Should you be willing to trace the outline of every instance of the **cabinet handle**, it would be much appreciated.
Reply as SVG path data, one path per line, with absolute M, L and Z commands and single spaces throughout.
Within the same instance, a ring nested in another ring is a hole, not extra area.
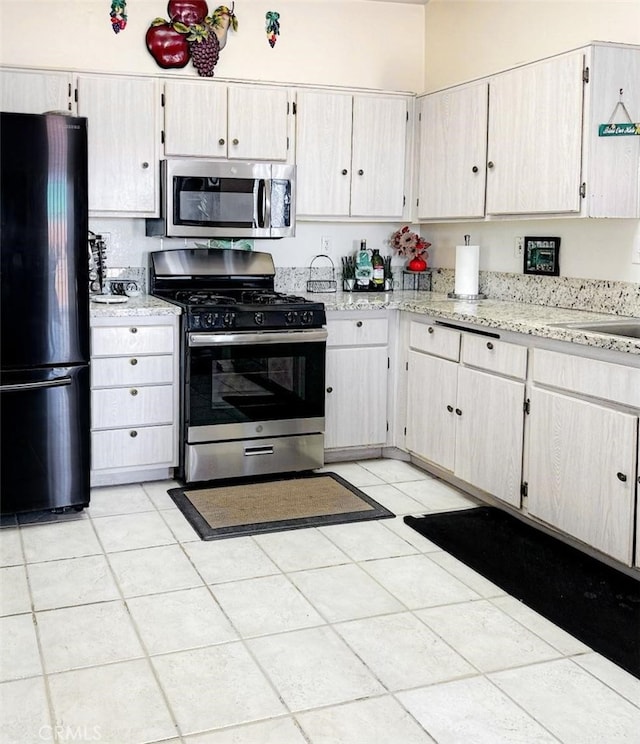
M 331 387 L 327 387 L 326 392 L 330 394 L 331 393 L 333 392 L 333 388 Z
M 136 366 L 138 364 L 138 360 L 136 358 L 132 358 L 130 361 L 130 363 L 132 366 Z
M 474 165 L 472 168 L 472 172 L 475 173 L 477 173 L 479 169 L 478 168 L 478 167 Z
M 461 417 L 462 413 L 461 409 L 457 408 L 456 407 L 455 412 L 459 417 L 460 415 Z
M 220 138 L 218 141 L 219 146 L 220 145 L 224 145 L 225 144 L 225 140 L 224 138 Z
M 238 145 L 239 144 L 239 140 L 236 138 L 235 137 L 232 141 L 233 146 L 234 145 Z
M 489 169 L 491 169 L 495 166 L 494 165 L 493 161 L 488 161 L 487 165 Z
M 364 173 L 365 172 L 361 169 L 358 170 L 358 175 L 362 176 Z
M 429 334 L 433 334 L 434 332 L 434 328 L 431 326 L 428 327 L 428 332 Z
M 130 437 L 132 438 L 136 438 L 138 434 L 139 433 L 135 430 L 133 430 L 129 432 Z
M 145 161 L 146 162 L 142 162 L 142 167 L 143 169 L 147 169 L 149 167 L 149 163 Z
M 130 392 L 131 396 L 135 396 L 134 397 L 138 395 L 138 390 L 134 388 L 135 389 L 131 389 Z
M 358 328 L 362 327 L 363 323 L 360 319 L 359 321 L 357 321 L 356 325 Z
M 448 412 L 451 413 L 455 410 L 454 409 L 453 406 L 449 405 L 446 406 Z
M 493 350 L 494 348 L 494 344 L 491 342 L 487 342 L 487 344 L 486 345 L 489 350 Z
M 622 482 L 626 482 L 627 480 L 627 475 L 621 472 L 619 472 L 617 473 L 617 478 Z
M 342 171 L 342 175 L 346 175 L 348 174 L 348 170 L 347 169 L 343 169 Z
M 131 333 L 134 334 L 138 332 L 138 331 L 137 327 L 131 327 L 130 330 Z

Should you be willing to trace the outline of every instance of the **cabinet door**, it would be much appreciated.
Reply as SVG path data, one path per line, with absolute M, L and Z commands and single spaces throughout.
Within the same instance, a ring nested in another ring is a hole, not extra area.
M 288 154 L 287 140 L 288 128 L 288 91 L 284 88 L 276 88 L 231 86 L 228 90 L 228 157 L 234 159 L 277 161 L 286 161 Z
M 638 417 L 560 394 L 533 388 L 531 398 L 531 412 L 529 419 L 528 506 L 529 513 L 627 565 L 631 565 L 632 557 L 636 455 Z
M 408 361 L 406 446 L 408 450 L 450 471 L 454 470 L 456 418 L 455 413 L 457 390 L 457 363 L 409 350 Z
M 165 81 L 164 86 L 164 151 L 166 156 L 227 157 L 227 97 L 226 86 L 207 81 L 206 83 L 194 83 L 183 81 Z
M 461 367 L 458 371 L 458 390 L 456 412 L 457 422 L 455 456 L 455 474 L 465 481 L 516 507 L 520 508 L 522 473 L 523 435 L 524 427 L 524 383 Z
M 353 102 L 353 131 L 351 173 L 351 217 L 393 217 L 402 218 L 404 205 L 404 183 L 407 125 L 407 104 L 404 99 L 378 96 L 355 96 Z
M 296 135 L 297 193 L 297 215 L 338 216 L 348 216 L 350 207 L 351 161 L 352 103 L 351 95 L 304 91 L 299 91 L 297 95 Z
M 580 208 L 583 84 L 582 80 L 584 60 L 582 52 L 574 53 L 519 68 L 495 76 L 490 83 L 487 188 L 487 214 L 533 214 L 578 212 Z
M 446 219 L 484 217 L 485 202 L 486 162 L 486 137 L 488 94 L 488 84 L 481 84 L 430 95 L 423 98 L 420 104 L 420 142 L 419 151 L 417 219 Z
M 327 389 L 325 419 L 325 449 L 342 447 L 380 445 L 386 442 L 387 400 L 387 347 L 361 347 L 357 348 L 328 348 L 326 358 L 326 383 Z
M 158 85 L 155 80 L 112 76 L 78 76 L 78 115 L 88 117 L 89 205 L 90 212 L 111 216 L 115 213 L 142 216 L 157 216 L 158 188 L 158 112 L 159 104 Z
M 8 112 L 40 114 L 49 111 L 57 111 L 72 112 L 72 73 L 59 72 L 36 72 L 0 70 L 0 110 Z

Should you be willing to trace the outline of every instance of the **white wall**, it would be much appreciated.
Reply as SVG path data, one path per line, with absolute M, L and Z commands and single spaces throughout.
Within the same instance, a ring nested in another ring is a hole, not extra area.
M 522 2 L 515 0 L 431 0 L 426 7 L 425 40 L 425 91 L 431 91 L 480 77 L 598 40 L 640 44 L 640 0 L 575 0 L 571 1 L 533 0 Z M 455 246 L 466 232 L 481 244 L 481 269 L 521 272 L 521 261 L 514 257 L 513 247 L 515 236 L 544 235 L 561 237 L 561 276 L 640 282 L 640 266 L 630 263 L 635 246 L 640 246 L 640 222 L 633 220 L 580 220 L 560 219 L 525 222 L 497 222 L 423 227 L 422 233 L 433 243 L 432 255 L 436 265 L 453 269 L 455 262 Z M 636 94 L 632 118 L 640 121 L 640 99 Z

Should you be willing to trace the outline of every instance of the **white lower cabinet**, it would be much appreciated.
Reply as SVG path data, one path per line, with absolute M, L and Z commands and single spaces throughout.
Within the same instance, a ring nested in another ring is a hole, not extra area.
M 632 565 L 638 453 L 638 415 L 633 410 L 625 411 L 621 407 L 637 407 L 640 399 L 640 369 L 543 350 L 534 350 L 533 385 L 530 401 L 528 456 L 528 513 L 626 565 Z
M 362 314 L 350 311 L 342 314 L 329 314 L 327 325 L 328 333 L 326 363 L 325 430 L 325 449 L 355 447 L 384 446 L 387 435 L 388 329 L 387 317 L 372 317 L 371 313 Z
M 171 315 L 120 318 L 110 317 L 93 318 L 91 326 L 91 399 L 92 485 L 130 482 L 168 476 L 177 462 L 178 401 L 179 396 L 177 361 L 178 351 L 177 318 Z
M 516 507 L 520 507 L 524 413 L 524 402 L 527 350 L 523 347 L 432 325 L 412 322 L 410 328 L 410 347 L 408 355 L 406 446 L 410 452 L 452 473 L 458 478 Z

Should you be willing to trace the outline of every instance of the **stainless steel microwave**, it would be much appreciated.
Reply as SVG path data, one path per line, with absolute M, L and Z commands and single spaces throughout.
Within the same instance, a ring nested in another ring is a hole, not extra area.
M 190 159 L 166 159 L 161 162 L 161 218 L 146 220 L 146 235 L 153 236 L 188 238 L 274 238 L 289 237 L 295 235 L 295 165 Z

